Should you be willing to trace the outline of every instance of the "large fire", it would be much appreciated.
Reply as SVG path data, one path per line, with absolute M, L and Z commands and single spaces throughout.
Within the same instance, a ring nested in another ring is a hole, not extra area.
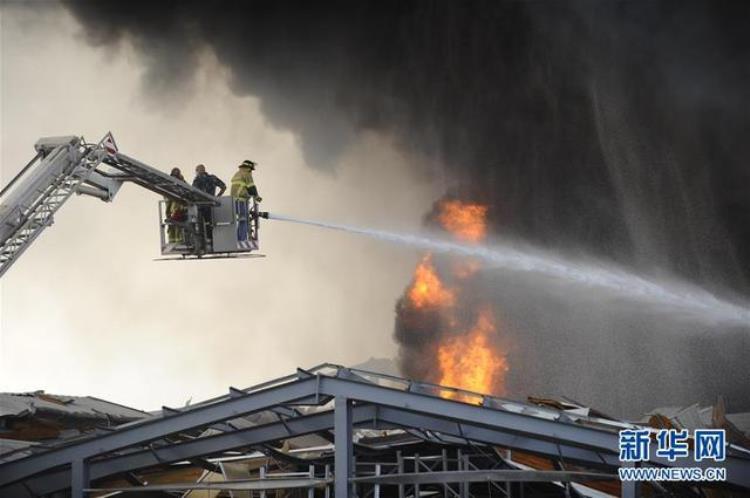
M 444 229 L 452 234 L 457 238 L 462 241 L 475 243 L 479 242 L 485 238 L 487 231 L 486 215 L 488 210 L 487 206 L 479 204 L 465 202 L 458 200 L 445 200 L 439 204 L 439 212 L 437 215 L 437 220 Z
M 461 299 L 461 288 L 479 269 L 479 263 L 469 259 L 456 259 L 445 265 L 449 284 L 445 283 L 433 261 L 432 255 L 427 254 L 417 266 L 412 283 L 406 292 L 405 303 L 412 311 L 425 314 L 423 320 L 429 320 L 427 313 L 439 312 L 440 321 L 436 332 L 437 342 L 433 349 L 424 349 L 434 351 L 434 366 L 428 380 L 444 385 L 476 392 L 500 395 L 505 393 L 504 381 L 508 366 L 505 354 L 497 344 L 497 331 L 494 315 L 490 307 L 476 304 L 473 300 Z M 486 237 L 486 206 L 454 200 L 447 200 L 439 204 L 436 218 L 442 227 L 460 241 L 478 243 Z M 449 393 L 446 397 L 455 397 Z
M 432 308 L 439 308 L 450 307 L 455 304 L 455 294 L 451 290 L 446 288 L 440 279 L 432 263 L 432 258 L 431 254 L 427 254 L 419 264 L 415 270 L 413 283 L 408 292 L 409 300 L 414 307 L 419 308 L 431 307 Z
M 504 376 L 508 368 L 505 356 L 496 353 L 489 341 L 496 332 L 493 314 L 489 309 L 483 309 L 479 314 L 476 324 L 469 332 L 445 339 L 438 347 L 438 360 L 441 376 L 439 384 L 453 387 L 457 387 L 471 391 L 483 393 L 504 394 Z

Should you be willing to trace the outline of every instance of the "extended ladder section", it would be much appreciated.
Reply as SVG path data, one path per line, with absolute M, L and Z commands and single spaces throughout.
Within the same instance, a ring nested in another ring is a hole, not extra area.
M 110 133 L 96 144 L 85 143 L 82 138 L 75 136 L 42 138 L 35 145 L 36 155 L 0 192 L 0 275 L 1 277 L 45 229 L 53 223 L 55 212 L 75 193 L 96 197 L 106 202 L 111 201 L 123 183 L 129 181 L 169 199 L 179 201 L 190 208 L 192 225 L 185 223 L 179 229 L 196 235 L 191 239 L 199 241 L 180 253 L 183 257 L 204 255 L 214 250 L 211 241 L 199 240 L 199 236 L 205 236 L 205 220 L 199 215 L 200 209 L 212 211 L 221 207 L 229 199 L 219 199 L 159 170 L 118 152 Z M 257 249 L 257 207 L 252 213 L 253 218 L 248 222 L 254 229 L 254 245 L 245 248 L 240 241 L 234 241 L 222 253 L 247 252 Z
M 178 200 L 188 204 L 211 206 L 218 205 L 218 199 L 206 193 L 159 170 L 118 152 L 103 156 L 102 162 L 121 172 L 115 178 L 123 181 L 127 180 L 160 195 Z
M 0 277 L 4 274 L 10 267 L 41 233 L 44 229 L 53 223 L 53 215 L 88 177 L 99 162 L 99 151 L 85 148 L 78 137 L 71 136 L 40 139 L 35 146 L 37 154 L 32 160 L 0 193 Z

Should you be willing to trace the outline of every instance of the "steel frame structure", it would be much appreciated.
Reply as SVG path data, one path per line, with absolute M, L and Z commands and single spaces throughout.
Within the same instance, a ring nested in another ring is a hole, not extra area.
M 64 445 L 36 449 L 32 455 L 14 460 L 5 455 L 0 467 L 0 497 L 25 498 L 69 493 L 75 498 L 82 498 L 106 478 L 127 475 L 134 471 L 215 457 L 233 451 L 323 432 L 332 432 L 334 441 L 333 484 L 335 496 L 354 496 L 354 484 L 396 485 L 445 482 L 469 483 L 477 480 L 503 482 L 544 480 L 565 482 L 614 476 L 619 465 L 618 430 L 635 426 L 524 403 L 363 371 L 326 364 L 308 370 L 298 369 L 297 373 L 245 389 L 230 388 L 228 394 L 182 409 L 163 408 L 161 415 L 96 433 Z M 432 471 L 427 467 L 418 475 L 401 470 L 392 475 L 361 474 L 356 471 L 354 433 L 361 429 L 397 429 L 404 429 L 432 442 L 491 445 L 536 454 L 570 465 L 581 465 L 591 470 L 590 475 L 556 472 L 548 474 L 514 471 L 492 472 L 462 467 L 456 472 L 446 472 L 444 468 Z M 730 446 L 724 466 L 727 470 L 727 485 L 750 490 L 750 456 Z M 273 415 L 275 421 L 250 426 L 243 417 L 260 413 Z M 665 459 L 652 458 L 647 465 L 672 466 L 677 465 Z M 623 496 L 638 496 L 637 486 L 623 486 Z M 308 478 L 316 486 L 328 482 L 328 470 L 322 481 L 313 475 Z M 255 484 L 241 489 L 261 489 Z

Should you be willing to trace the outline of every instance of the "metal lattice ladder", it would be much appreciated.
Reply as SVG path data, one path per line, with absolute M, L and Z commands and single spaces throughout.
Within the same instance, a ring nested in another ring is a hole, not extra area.
M 55 213 L 76 190 L 79 185 L 86 179 L 89 173 L 95 169 L 99 161 L 90 153 L 85 155 L 70 169 L 66 168 L 63 173 L 56 176 L 41 193 L 35 202 L 21 214 L 19 226 L 11 236 L 0 247 L 0 277 L 4 274 L 18 258 L 33 242 L 40 235 L 42 231 L 53 223 Z

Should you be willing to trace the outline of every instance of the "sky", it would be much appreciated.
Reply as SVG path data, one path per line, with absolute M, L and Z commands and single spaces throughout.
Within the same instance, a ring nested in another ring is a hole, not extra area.
M 4 277 L 0 286 L 0 391 L 20 392 L 42 389 L 51 393 L 96 396 L 143 409 L 174 406 L 224 393 L 228 386 L 242 387 L 324 362 L 352 365 L 374 357 L 393 357 L 397 350 L 392 338 L 395 301 L 409 281 L 412 269 L 421 256 L 416 250 L 386 245 L 344 234 L 270 221 L 261 226 L 262 259 L 228 261 L 160 262 L 156 195 L 127 183 L 110 205 L 89 197 L 73 197 L 57 214 L 54 222 Z M 179 165 L 190 179 L 198 162 L 227 182 L 239 162 L 248 158 L 260 163 L 255 176 L 267 210 L 295 216 L 403 230 L 416 230 L 435 199 L 449 187 L 446 179 L 406 166 L 426 159 L 401 151 L 386 133 L 359 133 L 330 169 L 307 167 L 298 136 L 270 124 L 253 96 L 238 97 L 230 90 L 230 74 L 209 50 L 202 53 L 197 77 L 190 85 L 156 96 L 144 90 L 142 65 L 127 41 L 114 47 L 92 48 L 69 13 L 54 2 L 0 3 L 0 181 L 5 185 L 33 155 L 33 144 L 43 136 L 80 135 L 93 142 L 111 130 L 122 152 L 165 171 Z

